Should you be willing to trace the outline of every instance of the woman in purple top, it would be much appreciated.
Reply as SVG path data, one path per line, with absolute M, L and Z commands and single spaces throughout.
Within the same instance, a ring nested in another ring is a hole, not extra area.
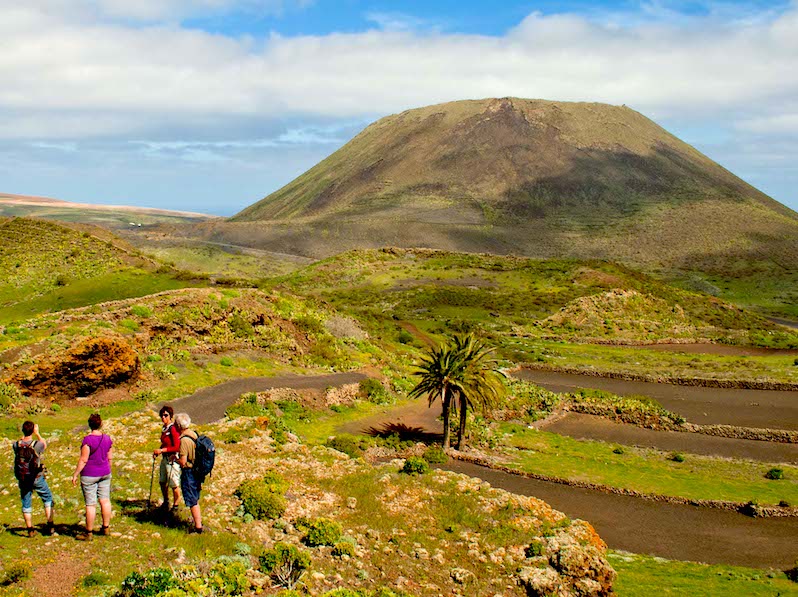
M 96 505 L 99 500 L 101 510 L 102 522 L 100 534 L 108 536 L 111 513 L 110 490 L 111 481 L 112 439 L 101 431 L 102 421 L 99 414 L 92 414 L 87 421 L 91 432 L 83 439 L 79 460 L 72 478 L 73 485 L 77 485 L 79 475 L 86 508 L 86 533 L 78 538 L 84 540 L 91 540 L 93 536 L 93 531 L 96 514 Z

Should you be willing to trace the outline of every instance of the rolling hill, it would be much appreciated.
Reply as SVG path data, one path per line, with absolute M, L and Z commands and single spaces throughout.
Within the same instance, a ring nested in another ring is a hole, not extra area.
M 506 98 L 455 102 L 406 111 L 376 121 L 339 150 L 278 191 L 240 212 L 227 223 L 202 223 L 193 229 L 203 237 L 318 257 L 357 247 L 401 246 L 536 256 L 615 259 L 634 265 L 727 271 L 739 263 L 764 263 L 766 267 L 789 268 L 798 256 L 798 214 L 752 187 L 642 115 L 625 106 Z

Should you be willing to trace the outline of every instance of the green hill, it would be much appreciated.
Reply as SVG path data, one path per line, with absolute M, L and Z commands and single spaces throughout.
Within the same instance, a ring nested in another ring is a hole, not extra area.
M 106 230 L 86 225 L 68 225 L 42 220 L 26 218 L 14 218 L 0 221 L 0 269 L 5 273 L 0 280 L 0 323 L 28 318 L 39 313 L 150 293 L 185 286 L 185 282 L 176 281 L 169 267 L 157 272 L 160 264 L 142 255 Z
M 551 260 L 418 249 L 387 249 L 379 250 L 355 250 L 319 262 L 275 281 L 277 285 L 306 296 L 315 296 L 383 329 L 374 335 L 386 338 L 401 336 L 402 324 L 409 324 L 435 334 L 478 330 L 499 337 L 519 336 L 619 344 L 673 341 L 715 341 L 785 347 L 798 346 L 798 335 L 787 332 L 762 317 L 705 294 L 683 290 L 616 263 L 592 260 Z
M 323 257 L 353 247 L 418 246 L 449 250 L 523 254 L 530 256 L 614 259 L 633 264 L 703 269 L 729 269 L 741 260 L 788 267 L 798 256 L 798 214 L 752 187 L 636 111 L 624 106 L 505 98 L 447 103 L 408 111 L 376 121 L 340 149 L 289 184 L 234 216 L 228 225 L 204 224 L 198 228 L 206 235 L 216 235 L 259 246 Z

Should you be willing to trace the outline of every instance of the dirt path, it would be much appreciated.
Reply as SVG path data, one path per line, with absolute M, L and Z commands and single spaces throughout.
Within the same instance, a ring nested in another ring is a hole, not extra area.
M 515 493 L 537 497 L 571 517 L 589 521 L 611 548 L 681 560 L 765 568 L 774 567 L 784 569 L 793 565 L 798 554 L 798 518 L 751 518 L 734 512 L 655 502 L 632 497 L 609 494 L 513 475 L 464 462 L 451 461 L 443 468 L 483 479 L 492 485 Z
M 513 376 L 530 381 L 554 392 L 571 392 L 579 388 L 591 388 L 604 390 L 620 395 L 643 395 L 652 397 L 667 409 L 682 415 L 689 421 L 700 424 L 725 424 L 746 427 L 798 430 L 798 392 L 792 391 L 733 389 L 683 386 L 637 381 L 630 381 L 575 374 L 523 369 L 514 373 Z
M 206 424 L 223 418 L 227 408 L 239 399 L 242 393 L 263 391 L 274 388 L 314 389 L 323 390 L 328 387 L 357 383 L 366 378 L 365 374 L 354 372 L 347 372 L 317 376 L 285 375 L 274 377 L 257 377 L 236 379 L 200 390 L 191 395 L 170 402 L 176 412 L 187 412 L 195 424 Z
M 665 451 L 681 451 L 697 454 L 754 460 L 771 463 L 798 463 L 798 444 L 791 444 L 709 436 L 703 434 L 668 431 L 659 431 L 618 423 L 596 416 L 573 413 L 566 413 L 563 417 L 541 424 L 539 428 L 543 430 L 580 439 L 591 439 L 631 446 L 649 447 Z
M 670 343 L 668 344 L 658 344 L 642 345 L 635 347 L 643 349 L 662 352 L 679 352 L 691 354 L 706 354 L 726 356 L 758 356 L 781 355 L 798 355 L 798 350 L 736 346 L 732 345 L 701 343 L 682 344 L 678 343 Z
M 751 518 L 734 512 L 655 502 L 629 496 L 621 496 L 549 482 L 534 480 L 465 462 L 452 461 L 441 468 L 480 478 L 497 487 L 516 493 L 540 498 L 572 517 L 590 521 L 611 548 L 681 560 L 740 565 L 765 568 L 772 567 L 784 568 L 793 565 L 798 553 L 798 518 Z M 401 424 L 419 428 L 432 433 L 440 433 L 440 407 L 437 403 L 430 409 L 425 401 L 420 400 L 409 405 L 393 409 L 387 408 L 368 418 L 343 425 L 338 431 L 353 433 L 365 433 L 370 429 L 392 424 Z

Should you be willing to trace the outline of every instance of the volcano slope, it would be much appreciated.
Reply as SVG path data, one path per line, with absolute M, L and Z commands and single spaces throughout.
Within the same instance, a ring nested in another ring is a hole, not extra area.
M 625 106 L 505 98 L 455 102 L 411 110 L 376 121 L 335 153 L 283 188 L 237 214 L 227 224 L 201 224 L 193 230 L 207 237 L 225 237 L 233 242 L 319 257 L 355 247 L 408 246 L 540 256 L 608 258 L 639 265 L 729 270 L 751 262 L 788 270 L 798 253 L 798 215 L 752 187 L 642 115 Z

